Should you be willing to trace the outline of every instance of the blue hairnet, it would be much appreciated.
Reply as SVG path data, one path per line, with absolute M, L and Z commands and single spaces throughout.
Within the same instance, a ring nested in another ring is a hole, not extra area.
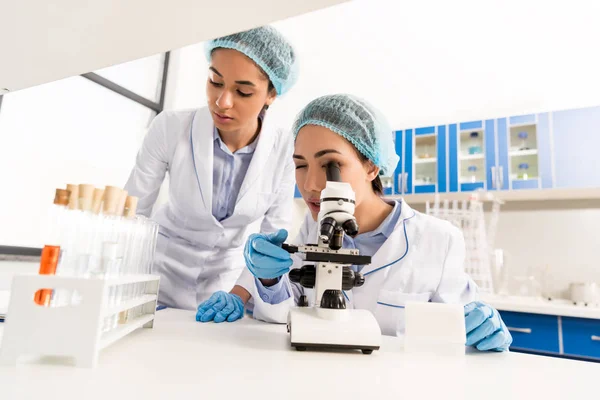
M 210 61 L 212 51 L 217 48 L 224 48 L 236 50 L 247 56 L 252 60 L 267 74 L 277 93 L 281 95 L 285 93 L 295 84 L 297 77 L 297 64 L 296 55 L 290 43 L 276 30 L 269 26 L 265 26 L 222 37 L 209 41 L 205 45 L 206 58 Z
M 349 141 L 362 154 L 380 168 L 380 175 L 391 176 L 398 164 L 399 158 L 395 151 L 393 133 L 384 116 L 364 100 L 351 95 L 341 94 L 320 97 L 310 102 L 297 116 L 293 126 L 294 139 L 296 138 L 301 128 L 307 125 L 316 125 L 324 127 L 340 135 Z

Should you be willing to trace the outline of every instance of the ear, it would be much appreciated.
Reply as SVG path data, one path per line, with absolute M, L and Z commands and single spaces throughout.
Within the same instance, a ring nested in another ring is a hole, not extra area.
M 267 98 L 265 104 L 266 106 L 270 106 L 275 101 L 277 94 L 275 89 L 273 89 L 268 93 Z
M 367 173 L 367 178 L 369 181 L 373 181 L 379 174 L 380 170 L 380 168 L 375 165 L 370 161 L 365 165 L 365 169 Z

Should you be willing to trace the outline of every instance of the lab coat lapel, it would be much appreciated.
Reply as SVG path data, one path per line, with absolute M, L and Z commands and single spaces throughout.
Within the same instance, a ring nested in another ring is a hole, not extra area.
M 374 274 L 381 274 L 386 277 L 390 268 L 398 268 L 403 261 L 399 261 L 388 267 L 384 267 L 400 258 L 404 259 L 408 254 L 410 250 L 410 245 L 414 238 L 414 229 L 411 230 L 410 221 L 415 215 L 415 211 L 409 207 L 407 203 L 403 202 L 401 204 L 402 209 L 400 217 L 392 233 L 372 258 L 372 263 L 364 267 L 361 271 L 367 281 L 370 279 L 369 275 Z
M 206 212 L 212 215 L 212 197 L 213 175 L 213 165 L 214 139 L 213 135 L 214 125 L 208 108 L 202 108 L 196 112 L 192 124 L 190 135 L 190 140 L 194 165 L 200 193 L 204 204 L 203 205 Z
M 271 165 L 266 165 L 269 159 L 274 146 L 276 133 L 273 126 L 269 122 L 269 118 L 265 115 L 263 119 L 260 135 L 258 137 L 258 143 L 255 151 L 245 176 L 236 201 L 236 205 L 240 202 L 249 191 L 254 185 L 264 168 L 283 168 L 283 166 Z

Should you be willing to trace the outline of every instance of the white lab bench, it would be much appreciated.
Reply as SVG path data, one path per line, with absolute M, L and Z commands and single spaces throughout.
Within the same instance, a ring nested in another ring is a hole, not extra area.
M 115 398 L 174 399 L 195 398 L 210 399 L 223 398 L 252 399 L 256 398 L 315 399 L 451 398 L 464 399 L 549 399 L 582 398 L 597 390 L 597 378 L 600 374 L 600 364 L 515 353 L 483 353 L 470 351 L 464 356 L 439 356 L 404 352 L 402 338 L 384 337 L 382 348 L 371 355 L 364 355 L 359 352 L 317 351 L 297 352 L 291 348 L 285 326 L 263 323 L 248 318 L 232 323 L 196 323 L 193 312 L 168 309 L 157 312 L 154 329 L 138 330 L 103 351 L 96 369 L 83 369 L 59 364 L 57 360 L 48 359 L 42 364 L 21 363 L 16 367 L 0 366 L 0 397 L 8 399 L 105 399 Z
M 491 305 L 498 310 L 537 314 L 594 319 L 600 319 L 600 307 L 574 305 L 571 301 L 559 299 L 550 301 L 546 299 L 540 298 L 516 296 L 482 295 L 481 300 Z

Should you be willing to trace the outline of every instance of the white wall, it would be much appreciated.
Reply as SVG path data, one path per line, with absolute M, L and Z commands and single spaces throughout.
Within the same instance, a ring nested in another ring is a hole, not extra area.
M 357 0 L 273 24 L 294 43 L 300 58 L 300 77 L 297 85 L 288 95 L 276 102 L 271 114 L 285 126 L 289 126 L 294 115 L 309 101 L 319 95 L 336 92 L 350 92 L 367 98 L 387 115 L 394 129 L 402 128 L 576 107 L 600 104 L 600 59 L 594 50 L 600 30 L 597 18 L 600 13 L 600 2 L 577 0 L 569 2 L 542 2 L 535 0 L 458 0 L 452 1 L 432 0 L 412 1 L 376 0 Z M 204 85 L 206 66 L 200 44 L 183 48 L 178 52 L 180 63 L 177 96 L 171 104 L 174 108 L 196 106 L 204 103 Z
M 598 255 L 598 246 L 599 242 L 597 232 L 600 225 L 600 206 L 595 208 L 543 210 L 511 211 L 502 212 L 499 221 L 496 247 L 504 249 L 507 253 L 507 266 L 511 274 L 525 276 L 532 273 L 540 283 L 546 285 L 546 292 L 555 297 L 568 298 L 568 285 L 572 282 L 596 282 L 600 285 L 600 263 Z
M 48 207 L 53 203 L 55 188 L 65 188 L 68 183 L 87 183 L 102 187 L 110 185 L 123 187 L 132 167 L 142 138 L 154 113 L 150 110 L 81 77 L 74 77 L 5 95 L 0 113 L 0 245 L 41 247 L 44 243 L 43 233 Z M 158 74 L 156 66 L 163 57 L 152 57 L 147 59 L 110 68 L 98 72 L 123 83 L 128 87 L 151 97 L 157 91 Z

